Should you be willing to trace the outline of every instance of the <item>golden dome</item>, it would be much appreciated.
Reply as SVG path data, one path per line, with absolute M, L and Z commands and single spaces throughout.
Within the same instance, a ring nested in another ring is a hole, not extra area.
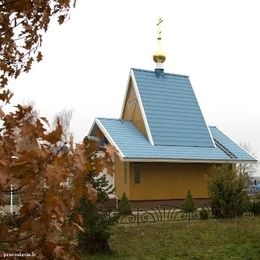
M 162 63 L 166 60 L 166 56 L 163 51 L 157 50 L 153 55 L 153 60 L 157 63 Z
M 157 53 L 153 55 L 153 60 L 157 63 L 162 63 L 166 60 L 166 56 L 163 54 Z

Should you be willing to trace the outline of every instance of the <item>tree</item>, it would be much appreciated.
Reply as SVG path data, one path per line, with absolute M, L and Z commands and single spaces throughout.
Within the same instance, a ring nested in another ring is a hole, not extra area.
M 257 170 L 259 163 L 252 164 L 243 163 L 239 163 L 241 164 L 237 164 L 237 171 L 244 175 L 247 179 L 248 187 L 251 183 L 250 179 L 257 171 Z M 256 157 L 256 155 L 253 149 L 249 143 L 241 143 L 240 146 L 242 147 L 249 153 L 253 156 Z
M 0 219 L 0 251 L 4 252 L 8 249 L 11 253 L 22 252 L 35 252 L 37 259 L 79 259 L 75 237 L 82 231 L 81 222 L 82 217 L 79 213 L 75 219 L 69 218 L 74 207 L 79 204 L 80 198 L 95 204 L 97 197 L 97 191 L 90 182 L 84 180 L 89 172 L 97 176 L 105 169 L 109 172 L 113 170 L 110 155 L 113 149 L 109 147 L 105 148 L 103 153 L 99 153 L 99 144 L 96 140 L 87 139 L 79 144 L 67 143 L 68 149 L 64 149 L 62 120 L 58 119 L 54 129 L 50 129 L 48 120 L 34 112 L 32 106 L 26 105 L 17 105 L 14 112 L 5 112 L 5 105 L 11 101 L 12 93 L 6 88 L 9 78 L 17 78 L 21 72 L 29 72 L 34 61 L 41 61 L 42 55 L 40 50 L 43 40 L 43 36 L 52 20 L 56 18 L 60 25 L 68 19 L 71 5 L 77 1 L 73 0 L 0 0 L 0 122 L 0 207 L 6 205 L 2 192 L 9 193 L 14 189 L 21 194 L 21 207 L 18 214 L 12 215 Z
M 237 171 L 232 169 L 231 165 L 213 166 L 208 175 L 208 187 L 209 195 L 211 200 L 212 212 L 216 217 L 224 218 L 241 216 L 245 212 L 249 209 L 249 198 L 246 192 L 247 183 L 244 175 Z
M 51 21 L 56 17 L 58 24 L 63 24 L 65 20 L 69 18 L 71 5 L 75 6 L 76 0 L 48 0 L 50 1 L 43 0 L 39 1 L 35 0 L 0 0 L 0 87 L 2 88 L 8 84 L 8 78 L 12 77 L 17 78 L 21 72 L 28 72 L 31 68 L 33 61 L 41 61 L 43 56 L 40 50 L 43 40 L 43 35 L 47 30 Z
M 125 193 L 125 191 L 122 196 L 120 201 L 119 202 L 118 209 L 120 214 L 123 215 L 127 215 L 132 213 L 132 211 L 131 206 L 127 197 Z
M 190 190 L 188 190 L 187 193 L 186 198 L 182 206 L 182 210 L 185 212 L 194 212 L 196 209 L 193 198 L 192 194 Z
M 62 133 L 61 137 L 62 141 L 61 146 L 63 145 L 67 147 L 71 143 L 73 142 L 73 136 L 70 130 L 70 124 L 72 116 L 72 112 L 71 110 L 67 111 L 68 110 L 62 110 L 62 111 L 56 114 L 53 125 L 55 129 L 56 126 L 59 121 L 62 126 Z
M 258 193 L 259 194 L 255 194 L 251 199 L 251 212 L 256 216 L 260 216 L 260 194 Z
M 112 214 L 112 208 L 109 208 L 106 203 L 108 202 L 109 198 L 109 194 L 113 194 L 114 190 L 110 184 L 109 186 L 105 174 L 98 177 L 91 173 L 86 176 L 86 182 L 91 183 L 97 192 L 97 197 L 96 204 L 84 198 L 82 198 L 77 206 L 74 210 L 73 216 L 75 219 L 75 214 L 80 213 L 82 217 L 81 224 L 83 230 L 78 235 L 79 245 L 78 245 L 81 252 L 91 254 L 100 253 L 107 254 L 111 252 L 108 240 L 110 236 L 110 227 L 117 222 L 119 215 L 114 211 Z
M 82 232 L 81 222 L 67 218 L 74 206 L 78 204 L 81 197 L 95 204 L 97 198 L 97 192 L 92 183 L 84 181 L 88 172 L 98 176 L 105 168 L 108 172 L 112 170 L 112 163 L 109 154 L 104 151 L 101 155 L 98 151 L 99 143 L 88 138 L 81 144 L 77 144 L 75 148 L 71 147 L 67 150 L 57 149 L 57 145 L 61 142 L 62 127 L 58 120 L 55 130 L 48 131 L 47 119 L 40 117 L 35 117 L 31 107 L 22 106 L 18 105 L 16 111 L 1 117 L 3 125 L 0 135 L 0 205 L 4 205 L 3 192 L 10 192 L 10 185 L 20 192 L 22 206 L 18 214 L 14 219 L 10 216 L 9 221 L 1 221 L 0 226 L 0 243 L 4 244 L 12 252 L 34 252 L 38 259 L 72 259 L 77 257 L 75 236 L 78 232 Z M 28 145 L 21 145 L 24 137 Z M 77 218 L 80 219 L 80 213 Z

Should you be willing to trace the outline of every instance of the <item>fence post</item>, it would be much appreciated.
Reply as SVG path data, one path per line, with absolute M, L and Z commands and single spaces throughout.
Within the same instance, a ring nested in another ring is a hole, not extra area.
M 137 219 L 136 217 L 137 221 L 137 226 L 140 222 L 139 221 L 139 208 L 137 208 Z

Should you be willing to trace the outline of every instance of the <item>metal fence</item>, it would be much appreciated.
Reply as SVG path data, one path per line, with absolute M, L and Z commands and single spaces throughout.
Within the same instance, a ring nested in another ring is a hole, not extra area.
M 187 212 L 183 211 L 180 207 L 169 205 L 160 205 L 149 209 L 142 209 L 138 208 L 133 210 L 131 214 L 121 216 L 119 219 L 119 224 L 136 224 L 158 222 L 181 221 L 188 221 L 202 219 L 200 220 L 206 219 L 210 219 L 215 218 L 210 207 L 207 205 L 199 208 L 192 212 Z M 250 216 L 254 214 L 249 211 L 243 214 L 245 215 Z

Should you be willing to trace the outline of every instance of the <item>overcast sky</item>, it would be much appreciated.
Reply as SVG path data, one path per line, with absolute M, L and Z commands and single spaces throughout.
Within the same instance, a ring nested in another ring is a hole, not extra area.
M 156 23 L 158 16 L 163 16 L 162 34 L 163 46 L 167 56 L 164 68 L 166 72 L 189 75 L 193 87 L 205 118 L 208 124 L 216 126 L 233 140 L 239 143 L 248 143 L 260 159 L 260 96 L 259 92 L 260 86 L 259 70 L 260 66 L 260 6 L 258 0 L 183 0 L 179 1 L 149 0 L 108 0 L 99 0 L 93 1 L 77 0 L 77 6 L 72 12 L 71 20 L 62 26 L 53 25 L 45 36 L 43 47 L 44 60 L 40 64 L 35 64 L 29 74 L 24 75 L 9 84 L 15 94 L 13 102 L 34 102 L 42 116 L 46 116 L 51 120 L 55 114 L 64 109 L 73 111 L 71 128 L 77 142 L 87 135 L 95 117 L 108 117 L 119 118 L 130 68 L 154 69 L 155 65 L 152 59 L 152 55 L 156 47 Z

